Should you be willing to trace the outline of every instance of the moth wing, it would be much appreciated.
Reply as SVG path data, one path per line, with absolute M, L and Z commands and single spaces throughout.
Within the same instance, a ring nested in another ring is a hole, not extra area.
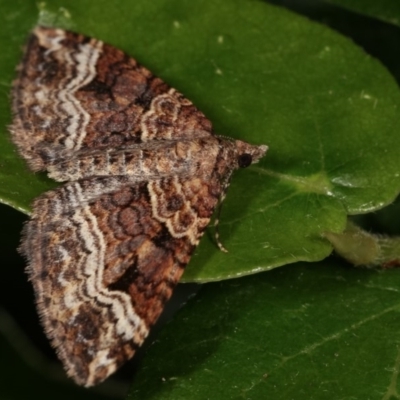
M 207 225 L 220 195 L 221 187 L 218 179 L 205 181 L 198 178 L 183 180 L 177 177 L 129 185 L 125 176 L 104 178 L 93 178 L 66 184 L 55 190 L 47 192 L 35 201 L 32 218 L 25 227 L 21 249 L 29 261 L 28 271 L 34 287 L 38 309 L 46 333 L 55 348 L 68 373 L 79 385 L 91 386 L 101 382 L 132 356 L 145 338 L 162 311 Z
M 210 121 L 187 99 L 122 51 L 95 39 L 60 29 L 37 27 L 31 35 L 12 91 L 14 120 L 10 128 L 13 139 L 22 155 L 33 170 L 45 170 L 49 163 L 68 158 L 80 150 L 120 147 L 127 143 L 140 143 L 145 141 L 205 137 L 213 133 Z

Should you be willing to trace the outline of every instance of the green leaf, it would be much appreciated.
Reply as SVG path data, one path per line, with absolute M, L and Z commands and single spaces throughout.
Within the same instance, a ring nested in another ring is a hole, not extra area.
M 399 296 L 400 278 L 398 271 L 387 271 L 383 273 L 347 268 L 338 260 L 326 261 L 310 264 L 301 263 L 250 277 L 205 285 L 199 295 L 189 303 L 160 334 L 157 340 L 149 350 L 141 368 L 132 385 L 128 400 L 207 399 L 298 399 L 316 400 L 349 399 L 398 399 L 398 375 L 400 356 L 398 341 L 400 330 L 399 316 L 400 308 Z
M 331 252 L 331 245 L 320 237 L 323 231 L 339 232 L 344 229 L 347 215 L 368 212 L 390 203 L 400 190 L 400 159 L 397 154 L 400 143 L 399 91 L 393 79 L 382 66 L 347 39 L 320 25 L 265 3 L 219 0 L 212 2 L 193 2 L 188 0 L 122 1 L 86 0 L 68 3 L 56 0 L 48 4 L 41 2 L 37 11 L 32 1 L 5 2 L 5 15 L 15 15 L 4 19 L 5 31 L 14 33 L 11 46 L 7 34 L 2 36 L 4 52 L 1 56 L 6 88 L 0 101 L 4 126 L 10 121 L 8 92 L 14 68 L 20 57 L 19 48 L 30 27 L 41 21 L 55 23 L 105 40 L 125 50 L 186 95 L 213 121 L 216 132 L 258 144 L 265 143 L 271 148 L 260 164 L 235 174 L 221 217 L 221 240 L 230 252 L 226 255 L 217 250 L 211 229 L 203 240 L 184 277 L 185 281 L 209 281 L 234 277 L 269 269 L 300 260 L 313 261 L 323 259 Z M 1 197 L 5 203 L 26 211 L 28 203 L 36 196 L 55 184 L 42 175 L 34 175 L 27 170 L 10 143 L 4 127 L 1 150 L 2 168 L 0 178 Z M 21 12 L 11 14 L 17 6 L 22 8 Z
M 400 3 L 396 0 L 382 0 L 378 1 L 374 0 L 324 0 L 326 1 L 343 7 L 344 8 L 357 12 L 361 14 L 380 19 L 384 21 L 395 25 L 400 26 Z

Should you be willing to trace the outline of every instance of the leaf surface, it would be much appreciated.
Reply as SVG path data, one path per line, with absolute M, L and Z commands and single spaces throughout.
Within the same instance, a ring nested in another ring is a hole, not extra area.
M 311 264 L 300 263 L 242 279 L 206 284 L 196 298 L 191 301 L 160 334 L 157 340 L 149 350 L 130 391 L 129 400 L 209 399 L 294 399 L 298 400 L 367 399 L 393 400 L 398 398 L 400 355 L 398 340 L 400 332 L 399 314 L 400 310 L 399 294 L 400 276 L 397 270 L 379 272 L 348 268 L 340 261 L 331 259 Z

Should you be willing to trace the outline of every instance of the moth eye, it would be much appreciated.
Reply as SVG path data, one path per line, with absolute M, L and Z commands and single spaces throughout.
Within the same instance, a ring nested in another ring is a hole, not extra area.
M 239 167 L 244 168 L 245 168 L 251 165 L 252 161 L 252 155 L 247 153 L 245 153 L 240 155 L 239 155 L 238 159 L 238 163 Z

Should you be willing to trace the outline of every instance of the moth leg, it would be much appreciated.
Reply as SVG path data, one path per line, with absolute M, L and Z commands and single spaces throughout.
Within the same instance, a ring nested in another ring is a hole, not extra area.
M 228 251 L 219 238 L 219 228 L 218 230 L 219 223 L 219 219 L 221 215 L 222 204 L 225 199 L 226 195 L 226 191 L 224 189 L 219 200 L 218 205 L 217 215 L 214 221 L 214 225 L 215 233 L 214 232 L 215 242 L 216 242 L 218 247 L 222 252 L 227 253 L 228 253 Z M 224 186 L 229 187 L 229 183 Z
M 222 205 L 223 202 L 226 196 L 225 193 L 223 193 L 218 204 L 217 215 L 214 222 L 215 234 L 214 234 L 216 242 L 217 245 L 222 252 L 227 253 L 228 253 L 228 251 L 224 246 L 220 240 L 219 227 L 219 222 L 221 213 Z
M 222 204 L 226 197 L 227 190 L 230 184 L 230 180 L 233 170 L 233 168 L 228 171 L 227 176 L 223 179 L 222 183 L 221 194 L 219 198 L 217 214 L 214 223 L 215 233 L 215 237 L 216 243 L 220 250 L 225 253 L 228 253 L 228 251 L 224 246 L 220 240 L 219 237 L 219 221 L 221 213 L 222 205 Z

